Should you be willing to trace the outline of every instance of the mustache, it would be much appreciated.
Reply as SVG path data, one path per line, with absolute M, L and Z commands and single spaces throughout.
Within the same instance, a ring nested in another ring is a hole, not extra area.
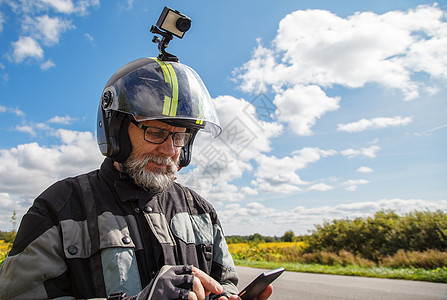
M 161 165 L 165 165 L 168 166 L 173 164 L 176 165 L 171 157 L 156 156 L 152 154 L 145 154 L 143 157 L 144 161 L 147 162 L 153 162 Z
M 128 161 L 129 167 L 138 167 L 143 168 L 150 162 L 152 162 L 161 165 L 166 166 L 169 173 L 178 171 L 178 163 L 177 163 L 170 157 L 160 156 L 152 154 L 146 153 L 146 154 L 135 155 L 135 156 L 131 155 L 130 159 Z

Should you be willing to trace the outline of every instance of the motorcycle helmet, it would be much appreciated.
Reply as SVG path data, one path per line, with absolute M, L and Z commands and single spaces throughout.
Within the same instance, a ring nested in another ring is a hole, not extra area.
M 132 145 L 128 133 L 128 127 L 132 117 L 138 122 L 148 120 L 158 120 L 177 127 L 185 127 L 187 131 L 193 133 L 193 138 L 181 149 L 179 167 L 187 166 L 191 160 L 192 146 L 195 136 L 199 130 L 209 131 L 216 138 L 222 131 L 209 93 L 201 79 L 193 69 L 178 62 L 160 60 L 156 58 L 141 58 L 127 64 L 114 73 L 107 83 L 102 93 L 98 110 L 97 129 L 97 140 L 101 153 L 119 163 L 125 162 L 132 152 Z

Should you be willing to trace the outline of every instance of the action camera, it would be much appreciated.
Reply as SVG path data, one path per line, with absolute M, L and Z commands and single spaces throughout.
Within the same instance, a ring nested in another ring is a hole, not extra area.
M 182 38 L 186 31 L 190 30 L 191 24 L 191 19 L 177 11 L 172 9 L 168 7 L 164 7 L 164 8 L 156 24 L 157 27 L 171 33 L 177 37 Z

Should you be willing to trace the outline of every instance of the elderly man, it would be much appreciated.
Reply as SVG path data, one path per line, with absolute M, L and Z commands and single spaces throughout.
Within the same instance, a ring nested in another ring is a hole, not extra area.
M 107 157 L 99 170 L 57 182 L 39 196 L 23 219 L 13 247 L 2 267 L 0 275 L 0 299 L 83 299 L 96 298 L 119 299 L 237 299 L 237 277 L 233 261 L 229 253 L 218 217 L 212 206 L 195 192 L 175 182 L 175 172 L 190 163 L 193 141 L 198 131 L 202 129 L 216 136 L 221 130 L 207 89 L 194 70 L 178 62 L 168 62 L 153 58 L 142 58 L 126 65 L 116 72 L 107 83 L 101 97 L 98 114 L 97 134 L 100 150 Z M 270 285 L 257 299 L 267 299 L 273 291 Z

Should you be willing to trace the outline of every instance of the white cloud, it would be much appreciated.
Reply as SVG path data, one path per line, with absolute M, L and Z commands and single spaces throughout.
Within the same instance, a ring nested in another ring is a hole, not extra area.
M 368 167 L 363 166 L 359 168 L 358 167 L 357 172 L 364 173 L 369 173 L 373 172 L 373 169 L 369 167 Z
M 323 90 L 314 89 L 314 97 L 308 97 L 307 88 L 318 86 L 322 88 L 330 88 L 336 85 L 351 88 L 359 88 L 371 83 L 402 91 L 405 101 L 419 97 L 420 91 L 436 91 L 435 81 L 447 79 L 447 52 L 442 50 L 447 47 L 447 25 L 444 12 L 435 4 L 431 6 L 423 5 L 408 11 L 393 11 L 382 14 L 370 12 L 359 12 L 344 18 L 324 10 L 314 10 L 296 11 L 289 14 L 281 20 L 276 36 L 270 48 L 262 45 L 259 40 L 250 60 L 234 72 L 240 80 L 241 89 L 248 92 L 265 92 L 271 87 L 277 94 L 275 101 L 279 111 L 278 120 L 289 123 L 290 128 L 297 134 L 310 135 L 312 125 L 326 113 L 339 108 L 339 98 L 327 96 Z M 340 130 L 360 131 L 369 128 L 378 128 L 408 124 L 411 120 L 407 118 L 400 119 L 374 119 L 340 126 Z M 418 82 L 414 75 L 423 71 L 433 79 L 428 87 L 425 82 Z M 301 111 L 307 108 L 311 112 L 307 115 Z M 316 100 L 316 104 L 309 100 Z
M 259 194 L 257 190 L 246 186 L 241 188 L 241 193 L 244 195 L 255 195 Z
M 11 109 L 11 113 L 12 112 L 16 115 L 20 117 L 22 116 L 26 116 L 25 115 L 20 109 Z
M 209 181 L 204 180 L 202 185 L 201 194 L 207 199 L 212 200 L 213 205 L 219 206 L 224 203 L 233 202 L 238 202 L 244 200 L 244 195 L 240 193 L 240 188 L 237 186 L 224 181 L 221 182 Z
M 338 84 L 352 88 L 361 87 L 368 82 L 376 82 L 387 86 L 411 90 L 414 89 L 409 77 L 409 73 L 401 64 L 393 62 L 389 57 L 400 54 L 405 51 L 408 45 L 412 43 L 411 30 L 396 26 L 391 13 L 389 18 L 369 12 L 357 13 L 345 19 L 341 18 L 330 12 L 321 10 L 310 10 L 306 11 L 298 11 L 288 15 L 281 21 L 277 36 L 274 41 L 277 51 L 285 51 L 283 61 L 291 66 L 284 69 L 294 71 L 301 67 L 300 77 L 289 80 L 307 83 L 316 83 L 323 86 Z M 396 12 L 398 16 L 402 12 Z
M 55 129 L 50 128 L 47 124 L 43 123 L 36 123 L 33 125 L 36 129 L 43 130 L 44 130 L 51 135 L 55 135 L 54 130 Z
M 27 133 L 34 137 L 39 133 L 44 132 L 44 134 L 51 135 L 56 135 L 56 131 L 48 126 L 47 124 L 43 123 L 29 123 L 31 124 L 23 125 L 16 125 L 14 129 L 20 132 Z
M 28 203 L 22 203 L 24 202 L 13 198 L 10 194 L 1 192 L 0 195 L 0 230 L 4 231 L 8 231 L 13 229 L 17 229 L 17 225 L 19 224 L 19 220 L 21 216 L 25 213 L 29 206 Z M 11 218 L 15 210 L 18 219 L 14 224 Z
M 313 163 L 318 161 L 322 158 L 324 158 L 335 155 L 337 151 L 333 150 L 323 150 L 318 148 L 314 148 L 306 147 L 299 150 L 296 150 L 291 153 L 294 155 L 295 167 L 298 169 L 302 169 L 306 168 L 309 163 Z
M 231 96 L 218 96 L 214 102 L 216 109 L 223 131 L 217 140 L 223 145 L 227 147 L 226 151 L 231 152 L 240 159 L 246 161 L 256 157 L 259 153 L 271 151 L 271 138 L 278 136 L 283 132 L 283 126 L 275 122 L 266 122 L 259 119 L 258 114 L 254 105 L 244 99 L 238 99 Z
M 273 69 L 277 66 L 274 55 L 274 50 L 263 47 L 258 38 L 258 46 L 254 51 L 251 59 L 240 68 L 236 70 L 232 73 L 242 79 L 241 88 L 243 91 L 250 92 L 256 91 L 260 93 L 263 93 L 267 91 L 267 85 L 274 85 L 277 81 L 276 76 L 278 72 Z
M 427 209 L 433 211 L 438 209 L 447 210 L 447 201 L 443 200 L 437 202 L 418 199 L 405 199 L 395 198 L 393 199 L 382 199 L 377 201 L 357 202 L 346 204 L 338 204 L 332 208 L 332 212 L 340 215 L 345 214 L 347 217 L 354 218 L 358 216 L 363 217 L 370 215 L 377 211 L 384 210 L 393 210 L 400 214 L 407 213 L 416 210 L 423 211 Z
M 77 4 L 75 7 L 75 13 L 79 14 L 80 15 L 84 15 L 88 14 L 88 10 L 90 7 L 94 8 L 98 8 L 100 5 L 100 1 L 98 0 L 82 0 L 84 1 L 79 1 L 75 4 Z
M 311 127 L 315 124 L 317 119 L 321 118 L 326 112 L 337 110 L 339 107 L 340 98 L 336 97 L 329 97 L 324 93 L 320 87 L 313 85 L 305 86 L 301 85 L 297 85 L 280 93 L 274 98 L 274 103 L 277 107 L 277 116 L 279 121 L 286 122 L 289 124 L 289 128 L 295 133 L 299 135 L 312 135 Z
M 72 123 L 75 119 L 67 115 L 63 117 L 57 116 L 56 116 L 47 121 L 47 123 L 54 123 L 63 124 L 67 125 Z
M 280 210 L 269 207 L 262 203 L 247 204 L 245 207 L 238 203 L 231 204 L 218 211 L 219 216 L 227 235 L 237 234 L 242 235 L 252 234 L 257 232 L 267 235 L 272 235 L 281 236 L 286 230 L 293 230 L 295 234 L 306 234 L 309 230 L 314 229 L 316 224 L 321 224 L 325 221 L 336 219 L 346 218 L 353 219 L 359 217 L 368 217 L 381 210 L 392 210 L 399 214 L 404 214 L 416 210 L 422 211 L 427 210 L 434 211 L 438 209 L 447 210 L 447 200 L 431 201 L 420 199 L 403 199 L 395 198 L 393 199 L 383 199 L 376 201 L 357 202 L 313 207 L 296 206 L 294 209 L 286 210 Z
M 94 136 L 89 132 L 81 132 L 65 130 L 60 129 L 56 131 L 56 136 L 61 142 L 61 144 L 48 147 L 41 146 L 37 143 L 22 144 L 12 148 L 0 150 L 0 191 L 23 198 L 34 198 L 56 180 L 76 175 L 98 168 L 103 158 L 99 152 Z
M 34 58 L 39 60 L 43 58 L 44 54 L 43 50 L 37 42 L 29 36 L 25 37 L 21 36 L 18 41 L 12 43 L 14 49 L 13 54 L 14 61 L 17 63 L 21 63 L 28 57 Z
M 256 160 L 258 167 L 255 173 L 255 180 L 251 183 L 255 186 L 262 192 L 287 193 L 295 192 L 301 190 L 300 186 L 311 184 L 309 182 L 302 180 L 296 172 L 307 167 L 309 163 L 314 163 L 318 161 L 322 158 L 334 155 L 336 152 L 332 150 L 323 150 L 316 148 L 302 148 L 304 149 L 293 151 L 291 157 L 278 158 L 274 156 L 259 155 Z
M 373 145 L 373 146 L 365 148 L 362 148 L 358 150 L 352 149 L 352 148 L 341 151 L 340 152 L 343 156 L 347 156 L 349 158 L 360 156 L 371 158 L 374 158 L 378 155 L 375 153 L 382 149 L 378 146 Z
M 316 162 L 323 158 L 335 155 L 337 151 L 331 150 L 323 150 L 316 148 L 305 148 L 292 152 L 290 157 L 279 158 L 262 154 L 270 151 L 270 139 L 281 131 L 281 127 L 272 123 L 257 120 L 253 110 L 252 114 L 243 118 L 243 110 L 240 106 L 248 103 L 231 97 L 224 99 L 220 99 L 219 115 L 224 117 L 223 125 L 224 129 L 223 136 L 211 141 L 205 138 L 205 135 L 200 135 L 194 146 L 192 165 L 188 171 L 183 171 L 178 174 L 178 181 L 193 188 L 215 205 L 220 205 L 225 202 L 240 201 L 249 195 L 255 195 L 262 192 L 269 192 L 288 193 L 300 191 L 302 186 L 311 184 L 301 179 L 297 171 L 306 168 L 308 164 Z M 252 186 L 237 186 L 229 183 L 244 176 L 248 172 L 253 170 L 252 162 L 256 162 L 257 168 L 254 174 L 254 179 L 250 182 Z M 238 135 L 238 138 L 224 133 L 228 131 Z M 229 109 L 230 113 L 222 114 L 221 112 Z
M 271 151 L 271 138 L 281 135 L 283 127 L 279 124 L 274 122 L 266 122 L 259 119 L 256 112 L 256 108 L 249 102 L 243 99 L 239 99 L 229 96 L 220 96 L 215 99 L 215 105 L 217 113 L 219 117 L 221 126 L 223 130 L 221 135 L 213 140 L 208 133 L 200 133 L 195 143 L 194 157 L 196 161 L 196 165 L 211 163 L 217 159 L 229 163 L 237 161 L 246 162 L 257 157 L 259 154 Z
M 375 171 L 372 168 L 368 167 L 361 167 L 357 169 L 357 172 L 364 173 L 370 173 Z
M 360 185 L 364 185 L 369 183 L 369 181 L 364 179 L 356 179 L 354 180 L 348 180 L 342 183 L 343 186 L 347 186 L 346 187 L 345 189 L 348 191 L 356 191 L 358 186 Z
M 45 71 L 55 66 L 54 62 L 50 59 L 48 60 L 42 64 L 41 64 L 40 68 Z
M 247 213 L 250 215 L 262 215 L 267 216 L 271 214 L 274 214 L 276 210 L 272 208 L 268 208 L 266 207 L 262 204 L 258 202 L 251 202 L 246 205 L 247 207 Z
M 271 152 L 271 139 L 281 134 L 283 129 L 281 124 L 260 120 L 255 105 L 243 99 L 239 99 L 229 96 L 220 96 L 214 100 L 216 109 L 223 131 L 219 137 L 214 139 L 207 133 L 199 133 L 194 143 L 192 165 L 178 175 L 178 181 L 192 187 L 215 205 L 219 205 L 225 202 L 238 201 L 243 200 L 246 195 L 257 194 L 257 190 L 250 187 L 238 187 L 230 183 L 243 177 L 248 171 L 252 171 L 253 167 L 252 162 L 263 153 Z
M 90 42 L 93 42 L 94 40 L 93 36 L 92 36 L 88 33 L 84 33 L 84 36 L 86 39 L 87 40 Z
M 313 191 L 328 191 L 333 189 L 333 187 L 327 184 L 323 183 L 317 183 L 319 184 L 315 184 L 309 187 L 308 190 Z
M 81 0 L 74 2 L 70 0 L 46 0 L 30 1 L 6 1 L 6 4 L 10 6 L 11 10 L 19 20 L 22 30 L 21 35 L 16 42 L 12 42 L 13 51 L 13 55 L 7 55 L 7 57 L 11 56 L 16 63 L 21 63 L 27 58 L 32 58 L 41 61 L 44 57 L 44 51 L 41 45 L 48 46 L 53 46 L 59 43 L 61 35 L 68 30 L 76 28 L 72 20 L 65 17 L 54 16 L 57 14 L 63 14 L 67 16 L 72 14 L 83 15 L 87 14 L 90 8 L 97 8 L 100 4 L 99 0 Z M 50 59 L 41 65 L 41 70 L 47 70 L 55 65 Z M 3 28 L 4 17 L 0 14 L 0 33 Z M 7 80 L 7 75 L 3 75 L 3 80 Z
M 27 16 L 22 24 L 22 27 L 25 33 L 31 34 L 34 38 L 42 41 L 45 45 L 50 46 L 54 45 L 59 43 L 59 39 L 62 33 L 70 29 L 75 28 L 70 20 L 63 20 L 57 17 L 51 17 L 47 15 L 43 15 L 34 18 Z
M 40 0 L 41 2 L 46 4 L 51 7 L 58 12 L 68 14 L 70 14 L 74 12 L 75 8 L 72 1 L 70 0 Z
M 382 128 L 393 127 L 404 126 L 409 124 L 413 121 L 411 117 L 406 117 L 397 116 L 389 118 L 385 117 L 381 117 L 370 119 L 371 120 L 366 119 L 362 119 L 356 122 L 349 123 L 345 124 L 337 124 L 337 130 L 341 131 L 352 132 L 358 132 L 370 129 L 377 129 Z
M 17 108 L 11 108 L 0 105 L 0 112 L 10 112 L 14 114 L 19 117 L 22 117 L 26 115 L 19 109 Z
M 95 45 L 95 42 L 93 36 L 88 33 L 84 33 L 84 37 L 87 41 L 93 45 Z
M 30 14 L 34 15 L 38 14 L 42 12 L 61 13 L 67 15 L 74 14 L 83 15 L 87 14 L 90 7 L 97 8 L 100 4 L 99 0 L 78 0 L 74 4 L 72 0 L 38 0 L 36 1 L 32 0 L 30 1 L 21 1 L 17 2 L 11 1 L 7 1 L 7 3 L 16 14 Z
M 13 202 L 14 203 L 9 196 L 9 194 L 7 193 L 0 193 L 0 207 L 12 207 Z
M 25 125 L 19 126 L 21 125 L 17 125 L 15 128 L 15 130 L 18 130 L 16 131 L 27 133 L 33 136 L 36 136 L 36 132 L 35 132 L 34 128 L 30 127 L 32 126 Z

